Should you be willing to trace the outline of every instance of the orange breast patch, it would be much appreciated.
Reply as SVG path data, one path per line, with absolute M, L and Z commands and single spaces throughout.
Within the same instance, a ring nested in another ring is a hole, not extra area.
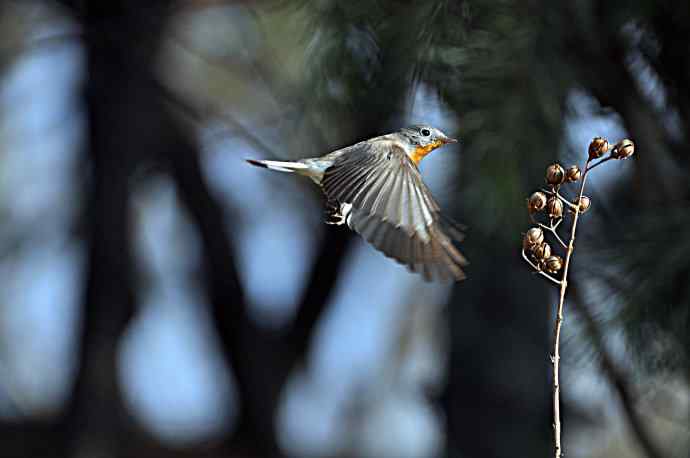
M 442 145 L 442 141 L 436 141 L 426 146 L 419 146 L 410 154 L 410 158 L 417 166 L 421 160 L 428 154 L 435 149 Z

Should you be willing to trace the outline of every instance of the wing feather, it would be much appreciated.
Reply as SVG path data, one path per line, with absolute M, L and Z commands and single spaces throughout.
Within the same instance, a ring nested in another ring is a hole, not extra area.
M 389 190 L 392 188 L 392 184 L 395 180 L 396 176 L 396 170 L 391 169 L 387 175 L 385 180 L 381 186 L 377 191 L 378 195 L 372 207 L 367 210 L 373 214 L 381 214 L 387 206 L 388 201 L 390 197 L 390 192 L 385 192 L 385 190 Z M 362 207 L 363 209 L 367 209 L 367 207 Z
M 372 179 L 365 195 L 361 197 L 361 202 L 357 202 L 358 207 L 375 209 L 378 205 L 376 201 L 380 199 L 380 191 L 391 173 L 394 173 L 392 169 L 388 168 L 383 171 L 384 172 L 378 174 Z
M 460 226 L 441 214 L 439 206 L 424 183 L 417 167 L 407 156 L 402 147 L 389 140 L 378 140 L 359 144 L 335 159 L 333 165 L 325 170 L 321 185 L 329 201 L 352 204 L 352 210 L 349 225 L 366 240 L 386 255 L 407 266 L 410 270 L 420 272 L 426 280 L 464 279 L 462 268 L 467 262 L 452 241 L 460 241 L 463 236 Z

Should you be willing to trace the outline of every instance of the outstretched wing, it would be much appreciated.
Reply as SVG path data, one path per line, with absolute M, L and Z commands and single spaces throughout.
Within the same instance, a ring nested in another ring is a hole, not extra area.
M 457 225 L 441 215 L 439 206 L 424 183 L 416 166 L 407 156 L 402 148 L 391 141 L 384 139 L 362 144 L 357 148 L 337 158 L 325 172 L 321 185 L 329 200 L 352 204 L 352 209 L 348 222 L 351 227 L 384 254 L 406 265 L 413 271 L 421 272 L 426 279 L 464 279 L 464 274 L 461 268 L 467 261 L 453 244 L 453 240 L 462 240 L 462 233 Z

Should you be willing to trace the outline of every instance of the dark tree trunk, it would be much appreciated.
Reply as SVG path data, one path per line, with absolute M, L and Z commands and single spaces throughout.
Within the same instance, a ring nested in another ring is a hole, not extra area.
M 468 253 L 472 261 L 471 276 L 478 279 L 491 277 L 496 279 L 494 288 L 486 288 L 486 282 L 466 282 L 456 287 L 449 303 L 451 342 L 448 384 L 442 401 L 447 419 L 448 456 L 461 456 L 469 458 L 506 458 L 516 456 L 547 456 L 550 451 L 550 417 L 549 352 L 548 299 L 544 287 L 525 269 L 519 256 L 505 256 L 516 248 L 501 245 L 490 251 L 481 251 L 478 247 L 495 246 L 497 240 L 482 240 L 481 234 L 471 234 L 473 247 Z
M 193 115 L 195 121 L 205 121 L 192 104 L 174 95 L 154 73 L 155 56 L 172 1 L 144 2 L 121 0 L 116 2 L 70 2 L 84 30 L 84 45 L 87 51 L 86 116 L 89 127 L 86 148 L 93 171 L 88 219 L 90 230 L 89 271 L 83 308 L 80 367 L 63 423 L 68 439 L 64 454 L 83 451 L 111 456 L 124 456 L 138 453 L 131 434 L 134 428 L 123 406 L 117 381 L 116 366 L 117 345 L 135 306 L 131 282 L 132 275 L 129 206 L 131 172 L 147 160 L 160 161 L 166 165 L 199 232 L 204 252 L 203 263 L 205 284 L 215 326 L 227 364 L 235 373 L 240 397 L 241 417 L 232 441 L 226 443 L 226 453 L 276 457 L 281 455 L 274 429 L 274 421 L 283 387 L 293 368 L 302 361 L 309 347 L 312 331 L 330 297 L 350 237 L 343 231 L 329 233 L 322 244 L 294 323 L 288 332 L 274 332 L 263 330 L 252 322 L 248 315 L 221 206 L 215 201 L 203 177 L 198 147 L 193 132 L 179 121 L 179 114 Z
M 141 11 L 136 2 L 119 1 L 105 2 L 90 1 L 71 5 L 81 21 L 86 59 L 86 80 L 84 94 L 84 114 L 87 125 L 84 161 L 84 170 L 88 170 L 86 216 L 88 256 L 85 290 L 83 299 L 78 370 L 63 420 L 65 455 L 124 456 L 132 445 L 130 433 L 134 428 L 123 403 L 117 375 L 118 344 L 136 308 L 136 299 L 134 291 L 130 207 L 132 172 L 163 140 L 152 135 L 160 124 L 148 82 L 148 68 L 137 63 L 150 63 L 160 34 L 159 23 L 150 19 L 151 10 Z

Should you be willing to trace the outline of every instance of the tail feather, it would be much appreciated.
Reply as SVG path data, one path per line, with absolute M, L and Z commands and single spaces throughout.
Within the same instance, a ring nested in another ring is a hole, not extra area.
M 261 167 L 277 171 L 293 173 L 293 172 L 302 171 L 309 169 L 308 165 L 298 162 L 279 161 L 246 159 L 248 163 L 258 167 Z

